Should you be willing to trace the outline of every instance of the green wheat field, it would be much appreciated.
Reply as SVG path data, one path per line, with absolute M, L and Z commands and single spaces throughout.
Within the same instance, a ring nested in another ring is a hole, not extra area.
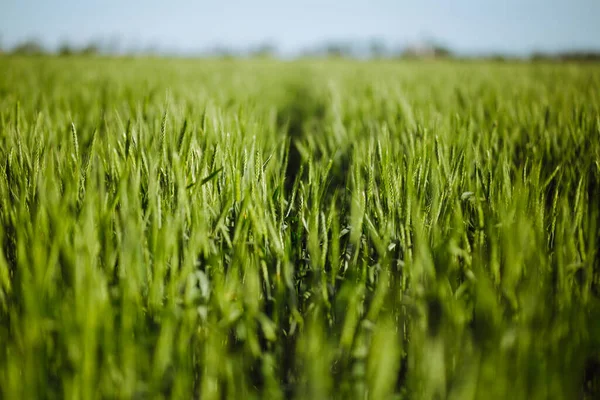
M 0 58 L 0 399 L 512 399 L 598 399 L 600 395 L 600 64 L 461 61 L 213 60 L 7 56 Z

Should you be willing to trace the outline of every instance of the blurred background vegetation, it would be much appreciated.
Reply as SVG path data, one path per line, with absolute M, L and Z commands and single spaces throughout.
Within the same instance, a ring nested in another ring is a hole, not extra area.
M 534 52 L 525 56 L 518 56 L 500 53 L 484 53 L 476 55 L 463 55 L 455 53 L 451 47 L 435 39 L 428 39 L 400 46 L 390 46 L 385 41 L 377 39 L 360 41 L 328 41 L 300 50 L 294 58 L 329 58 L 364 59 L 449 59 L 505 61 L 509 60 L 554 61 L 600 61 L 600 51 L 588 50 L 572 50 L 553 52 Z M 56 55 L 63 56 L 86 55 L 96 55 L 147 56 L 166 55 L 190 58 L 277 58 L 281 56 L 275 43 L 267 42 L 245 48 L 234 48 L 221 45 L 217 45 L 198 52 L 181 54 L 176 51 L 150 45 L 145 47 L 122 49 L 117 39 L 107 40 L 97 40 L 82 46 L 77 46 L 64 41 L 56 48 L 46 48 L 41 41 L 34 39 L 28 39 L 11 48 L 5 49 L 0 48 L 0 54 L 31 55 Z

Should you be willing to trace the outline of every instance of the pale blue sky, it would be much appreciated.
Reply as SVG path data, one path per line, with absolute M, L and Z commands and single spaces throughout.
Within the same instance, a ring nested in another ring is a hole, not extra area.
M 272 42 L 285 52 L 295 51 L 328 39 L 362 39 L 379 38 L 391 45 L 400 45 L 426 38 L 435 38 L 460 52 L 467 53 L 497 51 L 520 54 L 535 50 L 551 51 L 569 49 L 600 49 L 600 0 L 437 0 L 408 1 L 396 0 L 310 0 L 306 1 L 266 0 L 243 1 L 239 0 L 202 1 L 182 0 L 0 0 L 0 40 L 3 47 L 10 47 L 22 39 L 37 38 L 48 46 L 54 46 L 65 40 L 75 44 L 82 44 L 94 39 L 120 38 L 121 47 L 146 47 L 150 45 L 187 51 L 193 51 L 220 45 L 242 48 L 266 41 Z

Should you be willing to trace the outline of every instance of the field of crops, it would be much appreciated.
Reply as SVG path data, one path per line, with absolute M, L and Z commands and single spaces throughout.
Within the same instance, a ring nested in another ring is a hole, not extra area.
M 299 399 L 591 399 L 600 397 L 600 65 L 410 61 L 400 62 L 138 59 L 0 57 L 0 399 L 182 398 Z

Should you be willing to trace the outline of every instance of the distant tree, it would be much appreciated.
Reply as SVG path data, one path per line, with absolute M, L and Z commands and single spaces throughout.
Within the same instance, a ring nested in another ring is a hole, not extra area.
M 91 42 L 85 46 L 81 49 L 80 54 L 89 56 L 90 55 L 97 55 L 100 51 L 100 47 L 97 43 L 93 42 Z
M 68 42 L 64 42 L 59 46 L 58 50 L 58 54 L 61 56 L 70 56 L 74 54 L 76 52 L 75 51 Z
M 92 42 L 82 47 L 78 47 L 74 46 L 67 41 L 63 41 L 65 42 L 61 43 L 57 50 L 58 55 L 61 56 L 84 55 L 94 55 L 100 53 L 100 46 L 96 42 Z
M 264 58 L 268 58 L 273 56 L 277 53 L 277 49 L 275 45 L 271 43 L 266 42 L 259 45 L 254 48 L 250 49 L 248 53 L 250 57 Z
M 453 55 L 452 51 L 448 48 L 444 46 L 437 44 L 433 44 L 432 47 L 434 57 L 439 58 L 449 58 L 453 56 Z
M 547 54 L 540 52 L 535 52 L 531 54 L 530 59 L 533 61 L 542 61 L 550 59 L 550 56 Z
M 12 54 L 23 55 L 37 55 L 44 54 L 45 50 L 41 44 L 36 40 L 31 39 L 23 42 L 19 44 L 12 49 Z
M 600 52 L 596 51 L 572 51 L 568 52 L 559 53 L 558 58 L 562 61 L 600 61 Z
M 348 44 L 335 42 L 332 42 L 325 45 L 325 52 L 326 56 L 331 57 L 337 58 L 348 57 L 352 56 L 352 46 Z
M 382 40 L 378 39 L 373 39 L 369 42 L 369 46 L 368 52 L 370 57 L 375 58 L 380 58 L 384 57 L 387 53 L 387 49 L 385 44 Z

